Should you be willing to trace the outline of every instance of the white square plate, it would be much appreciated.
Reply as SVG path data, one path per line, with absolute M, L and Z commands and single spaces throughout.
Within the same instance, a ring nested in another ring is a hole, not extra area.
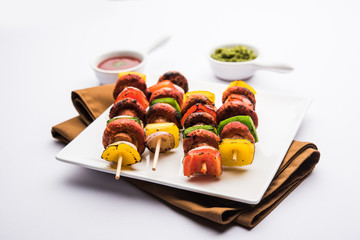
M 224 168 L 222 176 L 218 178 L 205 176 L 187 178 L 183 175 L 182 168 L 183 149 L 181 142 L 179 148 L 173 150 L 160 156 L 156 171 L 152 171 L 151 164 L 154 155 L 147 150 L 143 153 L 141 162 L 129 168 L 122 168 L 121 175 L 128 177 L 165 185 L 172 187 L 250 204 L 255 204 L 259 202 L 271 182 L 283 159 L 303 119 L 312 99 L 283 95 L 259 90 L 256 95 L 256 110 L 259 120 L 258 132 L 259 142 L 255 144 L 255 155 L 252 165 L 236 168 Z M 100 157 L 104 149 L 102 145 L 102 135 L 108 119 L 109 108 L 99 117 L 71 142 L 57 154 L 56 159 L 69 163 L 96 170 L 115 174 L 115 167 Z M 221 107 L 221 97 L 228 84 L 203 83 L 191 83 L 191 90 L 207 90 L 216 94 L 216 107 Z

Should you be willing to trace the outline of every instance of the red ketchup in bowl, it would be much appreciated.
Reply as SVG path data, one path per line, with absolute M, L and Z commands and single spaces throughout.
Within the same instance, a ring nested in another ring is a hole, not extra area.
M 122 57 L 115 57 L 109 58 L 104 60 L 98 64 L 98 68 L 105 70 L 119 70 L 128 69 L 140 64 L 141 60 L 137 59 L 137 58 L 125 56 L 120 56 Z

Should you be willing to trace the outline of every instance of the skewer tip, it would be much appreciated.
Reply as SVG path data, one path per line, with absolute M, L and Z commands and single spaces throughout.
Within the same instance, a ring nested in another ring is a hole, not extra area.
M 235 163 L 237 160 L 237 152 L 235 149 L 233 152 L 233 157 L 232 159 Z
M 120 156 L 119 157 L 117 165 L 116 173 L 115 178 L 117 181 L 120 177 L 121 168 L 122 162 L 122 155 Z
M 153 163 L 152 170 L 155 171 L 156 169 L 156 168 L 158 161 L 160 149 L 161 143 L 161 138 L 159 138 L 157 142 L 155 153 Z
M 204 174 L 206 174 L 207 170 L 206 162 L 203 162 L 201 168 L 201 172 Z

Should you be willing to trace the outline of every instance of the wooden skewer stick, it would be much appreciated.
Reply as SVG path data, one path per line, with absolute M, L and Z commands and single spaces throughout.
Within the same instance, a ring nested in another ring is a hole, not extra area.
M 206 162 L 202 162 L 201 171 L 203 174 L 206 174 L 207 170 Z
M 120 177 L 120 173 L 122 164 L 122 155 L 120 155 L 118 160 L 116 172 L 115 178 L 117 181 Z
M 237 152 L 235 149 L 233 152 L 233 157 L 232 159 L 235 163 L 237 160 Z
M 161 139 L 160 137 L 157 141 L 156 150 L 155 148 L 155 153 L 154 157 L 152 170 L 155 171 L 156 169 L 156 168 L 158 161 L 160 149 L 161 143 Z

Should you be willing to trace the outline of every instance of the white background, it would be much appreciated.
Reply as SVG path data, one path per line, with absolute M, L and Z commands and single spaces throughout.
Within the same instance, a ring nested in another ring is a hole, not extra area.
M 360 39 L 359 35 L 360 17 L 360 2 L 354 1 L 142 1 L 0 1 L 0 107 L 1 111 L 0 126 L 1 163 L 0 168 L 0 239 L 143 239 L 148 238 L 171 239 L 204 239 L 208 237 L 223 239 L 360 239 L 358 218 L 360 214 L 359 161 L 359 98 Z M 97 52 L 117 48 L 142 48 L 165 32 L 173 33 L 171 40 L 151 53 L 146 68 L 148 73 L 161 74 L 169 70 L 177 70 L 186 75 L 190 82 L 197 81 L 223 82 L 213 75 L 206 59 L 209 48 L 219 43 L 230 42 L 244 42 L 259 46 L 266 60 L 291 64 L 296 70 L 288 74 L 259 71 L 249 82 L 254 88 L 314 98 L 312 104 L 296 136 L 296 140 L 314 142 L 321 152 L 321 159 L 312 174 L 254 229 L 248 230 L 235 225 L 221 226 L 166 205 L 123 180 L 115 181 L 113 175 L 94 171 L 56 161 L 55 156 L 64 146 L 51 138 L 50 130 L 52 126 L 77 115 L 69 97 L 72 90 L 95 86 L 99 83 L 89 66 L 90 57 Z

